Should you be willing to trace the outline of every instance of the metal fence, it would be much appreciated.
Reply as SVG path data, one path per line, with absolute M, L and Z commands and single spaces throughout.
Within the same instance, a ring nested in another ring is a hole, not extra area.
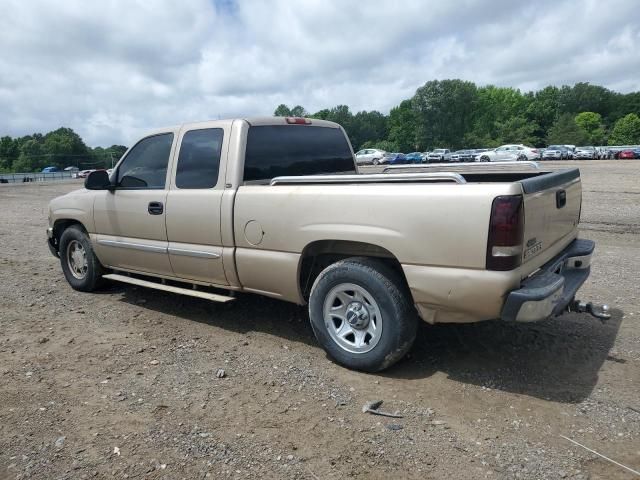
M 41 172 L 35 173 L 5 173 L 7 174 L 0 173 L 0 183 L 23 183 L 32 182 L 55 181 L 72 179 L 78 172 L 62 171 L 60 172 L 55 172 L 45 173 Z

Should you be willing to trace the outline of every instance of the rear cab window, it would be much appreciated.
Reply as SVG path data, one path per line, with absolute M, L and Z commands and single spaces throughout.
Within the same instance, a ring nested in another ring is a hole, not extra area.
M 244 184 L 268 184 L 274 177 L 331 174 L 356 174 L 353 154 L 342 129 L 337 128 L 301 125 L 250 126 L 248 133 L 244 169 Z

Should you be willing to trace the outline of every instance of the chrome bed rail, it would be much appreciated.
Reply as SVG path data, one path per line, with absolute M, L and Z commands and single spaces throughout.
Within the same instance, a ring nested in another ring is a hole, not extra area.
M 451 172 L 431 172 L 423 173 L 411 172 L 409 173 L 390 173 L 335 175 L 282 176 L 273 178 L 270 183 L 271 186 L 280 185 L 325 184 L 352 184 L 375 183 L 404 183 L 443 182 L 451 182 L 459 184 L 463 184 L 467 182 L 460 174 Z

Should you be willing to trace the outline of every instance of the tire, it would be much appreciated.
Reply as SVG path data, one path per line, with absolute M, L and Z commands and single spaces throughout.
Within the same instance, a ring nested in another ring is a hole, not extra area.
M 481 162 L 489 162 L 490 160 L 488 156 L 482 156 L 480 159 Z
M 418 321 L 411 298 L 400 276 L 382 262 L 364 257 L 352 257 L 333 264 L 322 271 L 313 284 L 309 301 L 309 314 L 312 328 L 317 340 L 327 353 L 339 364 L 351 369 L 372 372 L 384 370 L 404 357 L 415 341 Z
M 372 163 L 375 167 L 376 166 L 379 164 L 379 159 L 375 158 L 376 159 L 373 159 Z
M 85 292 L 90 292 L 95 290 L 100 287 L 103 281 L 102 276 L 104 270 L 94 252 L 89 238 L 85 231 L 78 225 L 73 225 L 64 230 L 60 238 L 60 246 L 59 253 L 62 269 L 66 279 L 73 289 Z
M 527 159 L 527 157 L 523 155 L 522 155 L 517 158 L 517 161 L 526 161 Z

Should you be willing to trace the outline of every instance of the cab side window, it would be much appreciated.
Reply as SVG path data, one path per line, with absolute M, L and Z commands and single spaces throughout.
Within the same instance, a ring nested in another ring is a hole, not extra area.
M 197 189 L 212 188 L 217 184 L 223 138 L 223 129 L 218 128 L 190 130 L 183 136 L 176 171 L 176 187 L 182 189 Z
M 145 138 L 138 142 L 128 154 L 118 169 L 116 185 L 120 188 L 145 189 L 164 189 L 165 187 L 167 169 L 173 138 L 173 133 L 166 133 Z

